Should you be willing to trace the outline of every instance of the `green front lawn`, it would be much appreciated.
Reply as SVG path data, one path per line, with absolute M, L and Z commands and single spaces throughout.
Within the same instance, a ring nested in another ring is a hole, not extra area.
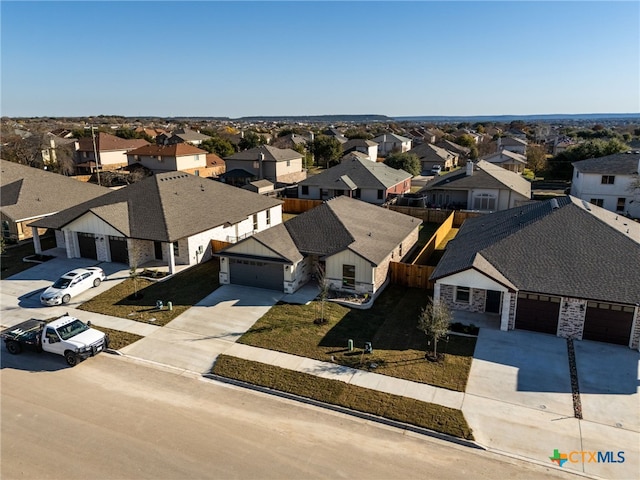
M 213 366 L 212 373 L 222 376 L 332 404 L 433 430 L 460 438 L 473 439 L 472 432 L 460 410 L 454 409 L 409 398 L 360 387 L 335 380 L 327 379 L 309 374 L 285 369 L 275 366 L 224 355 L 220 355 Z
M 417 321 L 421 308 L 427 304 L 428 292 L 420 289 L 389 285 L 370 310 L 351 309 L 331 302 L 325 302 L 324 317 L 329 322 L 319 325 L 313 322 L 322 316 L 321 302 L 315 301 L 308 305 L 278 304 L 254 324 L 238 341 L 242 343 L 325 361 L 332 361 L 344 365 L 464 392 L 475 346 L 475 338 L 451 335 L 448 341 L 440 341 L 438 351 L 446 353 L 444 362 L 432 363 L 425 359 L 425 351 L 429 348 L 426 336 L 417 329 Z M 373 354 L 363 354 L 364 342 L 372 342 Z M 347 346 L 350 339 L 354 342 L 354 351 L 348 351 Z
M 130 298 L 135 292 L 134 279 L 128 279 L 115 286 L 81 305 L 79 309 L 163 326 L 170 321 L 204 298 L 219 286 L 219 260 L 216 258 L 190 268 L 162 282 L 156 282 L 139 278 L 135 281 L 137 285 L 137 291 L 143 295 L 142 299 L 134 300 Z M 161 311 L 156 308 L 156 300 L 161 300 L 165 306 Z M 173 307 L 171 311 L 166 307 L 168 302 L 172 302 Z

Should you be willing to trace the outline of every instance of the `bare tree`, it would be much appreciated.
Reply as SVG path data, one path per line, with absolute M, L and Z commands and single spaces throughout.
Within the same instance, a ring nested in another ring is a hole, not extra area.
M 131 298 L 135 300 L 141 298 L 141 294 L 138 293 L 138 288 L 137 281 L 139 276 L 138 269 L 140 260 L 142 253 L 142 249 L 138 241 L 134 240 L 130 240 L 132 241 L 127 241 L 128 245 L 128 254 L 130 270 L 129 276 L 133 281 L 134 289 L 134 293 Z
M 446 336 L 451 322 L 453 318 L 452 314 L 446 304 L 440 302 L 433 304 L 433 300 L 430 296 L 428 305 L 422 309 L 421 313 L 418 320 L 418 329 L 425 333 L 429 337 L 433 338 L 433 358 L 437 360 L 437 341 Z
M 315 262 L 314 268 L 320 291 L 318 296 L 320 300 L 321 309 L 319 323 L 326 323 L 324 315 L 325 305 L 326 300 L 328 297 L 329 290 L 329 286 L 326 280 L 326 273 L 324 268 L 320 262 Z

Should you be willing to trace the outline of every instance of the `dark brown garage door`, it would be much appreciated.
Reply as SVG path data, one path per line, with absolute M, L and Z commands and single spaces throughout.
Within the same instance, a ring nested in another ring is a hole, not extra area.
M 628 345 L 630 338 L 633 319 L 633 307 L 604 303 L 592 302 L 588 302 L 583 333 L 583 339 L 605 342 L 623 345 Z
M 127 242 L 125 238 L 121 237 L 109 236 L 109 244 L 111 255 L 111 262 L 117 262 L 122 263 L 128 265 L 129 263 L 127 246 Z
M 554 297 L 545 295 L 533 294 L 519 291 L 518 296 L 515 323 L 515 328 L 544 333 L 557 334 L 558 323 L 560 304 L 560 297 Z
M 87 233 L 77 232 L 80 254 L 81 257 L 86 258 L 97 259 L 97 251 L 95 237 L 93 234 Z

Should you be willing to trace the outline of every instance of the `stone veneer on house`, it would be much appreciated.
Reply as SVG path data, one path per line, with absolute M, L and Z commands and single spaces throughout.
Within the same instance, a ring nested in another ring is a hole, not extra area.
M 575 339 L 582 339 L 584 326 L 586 315 L 587 301 L 583 299 L 564 297 L 561 301 L 557 333 L 559 337 Z
M 440 298 L 450 309 L 457 310 L 462 310 L 479 313 L 485 312 L 486 291 L 481 289 L 470 289 L 470 302 L 468 303 L 455 301 L 455 286 L 442 284 L 440 288 Z
M 631 348 L 640 350 L 640 307 L 636 306 L 635 310 L 634 321 L 634 327 L 631 336 L 631 342 L 630 346 Z

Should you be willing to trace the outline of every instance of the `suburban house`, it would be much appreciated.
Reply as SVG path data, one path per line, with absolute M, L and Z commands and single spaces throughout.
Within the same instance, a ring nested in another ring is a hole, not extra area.
M 470 148 L 465 147 L 451 141 L 442 139 L 444 140 L 436 142 L 435 145 L 448 151 L 458 155 L 459 157 L 458 161 L 459 165 L 464 165 L 465 161 L 470 158 L 471 152 Z
M 516 137 L 506 136 L 504 137 L 498 137 L 497 142 L 497 151 L 500 152 L 504 150 L 523 155 L 526 155 L 527 142 L 526 139 Z
M 298 184 L 298 198 L 324 200 L 342 195 L 358 199 L 368 203 L 377 204 L 383 204 L 392 196 L 410 193 L 412 175 L 402 170 L 394 169 L 382 163 L 372 162 L 368 159 L 354 158 L 344 160 L 339 164 L 320 173 L 309 177 Z
M 83 137 L 78 140 L 78 148 L 76 152 L 76 167 L 79 173 L 82 172 L 91 173 L 97 170 L 113 170 L 127 166 L 127 153 L 144 145 L 149 145 L 147 141 L 140 139 L 123 139 L 107 133 L 99 132 L 93 137 Z
M 640 268 L 640 224 L 572 196 L 564 196 L 466 220 L 453 240 L 449 242 L 442 258 L 430 278 L 434 283 L 434 300 L 448 305 L 451 309 L 488 314 L 502 330 L 521 329 L 552 334 L 568 338 L 592 340 L 625 345 L 635 349 L 640 345 Z
M 411 139 L 395 134 L 383 134 L 373 139 L 372 141 L 378 143 L 378 153 L 382 156 L 387 156 L 388 154 L 397 152 L 402 153 L 409 151 L 412 148 Z
M 170 171 L 181 171 L 198 176 L 208 177 L 216 175 L 213 171 L 217 169 L 208 166 L 208 153 L 188 143 L 178 143 L 166 145 L 155 145 L 149 144 L 133 150 L 127 153 L 128 166 L 139 165 L 146 167 L 155 173 L 160 173 Z
M 270 145 L 279 148 L 283 149 L 288 148 L 293 149 L 301 147 L 305 149 L 310 141 L 310 139 L 304 136 L 294 133 L 289 134 L 285 135 L 274 138 Z
M 261 146 L 246 150 L 225 158 L 226 168 L 227 172 L 238 169 L 250 173 L 256 179 L 266 179 L 276 184 L 291 184 L 296 183 L 306 178 L 306 172 L 303 168 L 303 155 L 291 149 L 281 149 L 266 145 Z
M 423 173 L 428 174 L 434 166 L 439 165 L 444 170 L 448 171 L 458 166 L 459 156 L 458 154 L 429 143 L 425 143 L 417 146 L 408 151 L 408 153 L 416 155 L 421 163 L 421 168 Z
M 369 160 L 376 162 L 378 155 L 378 144 L 370 140 L 362 139 L 352 139 L 341 145 L 344 153 L 345 154 L 355 151 L 357 151 L 366 155 Z
M 160 260 L 168 266 L 170 273 L 175 273 L 175 265 L 194 265 L 211 257 L 211 239 L 233 243 L 282 222 L 281 201 L 181 172 L 161 173 L 89 201 L 82 203 L 30 224 L 34 228 L 50 228 L 56 230 L 57 247 L 66 249 L 67 258 L 85 257 L 108 262 L 119 262 L 132 266 Z
M 246 285 L 292 293 L 316 276 L 316 264 L 322 267 L 325 281 L 331 289 L 376 295 L 386 286 L 391 261 L 399 261 L 409 253 L 417 241 L 422 220 L 342 196 L 330 200 L 284 223 L 275 226 L 227 248 L 220 252 L 220 283 Z
M 43 137 L 43 143 L 41 153 L 44 165 L 48 166 L 57 165 L 59 154 L 67 156 L 72 159 L 78 147 L 78 143 L 77 139 L 64 136 L 63 138 L 52 133 L 46 133 Z
M 5 240 L 20 241 L 32 237 L 32 229 L 26 225 L 35 220 L 51 215 L 75 205 L 111 192 L 108 188 L 79 181 L 69 177 L 8 161 L 0 160 L 1 203 L 0 210 L 2 225 L 2 235 Z M 40 233 L 45 233 L 43 228 Z
M 509 209 L 531 201 L 531 183 L 520 175 L 484 161 L 480 160 L 476 163 L 468 161 L 464 169 L 460 169 L 435 178 L 426 184 L 418 193 L 427 197 L 429 205 L 441 208 L 448 208 L 465 209 L 481 211 L 497 211 Z
M 349 139 L 343 135 L 343 134 L 340 130 L 333 128 L 329 128 L 325 130 L 324 130 L 322 134 L 328 136 L 332 137 L 339 141 L 342 144 L 346 143 Z
M 620 153 L 597 158 L 593 158 L 572 163 L 574 170 L 571 185 L 571 195 L 614 212 L 634 218 L 640 218 L 640 188 L 638 184 L 640 177 L 640 151 L 629 151 L 625 153 Z
M 211 137 L 189 129 L 179 129 L 174 131 L 171 135 L 164 133 L 160 134 L 155 137 L 157 143 L 163 145 L 168 145 L 180 143 L 187 143 L 196 146 L 200 145 L 204 141 L 211 138 Z
M 501 166 L 503 168 L 509 171 L 517 173 L 523 173 L 527 163 L 527 158 L 522 154 L 503 149 L 497 152 L 481 157 L 484 161 Z

